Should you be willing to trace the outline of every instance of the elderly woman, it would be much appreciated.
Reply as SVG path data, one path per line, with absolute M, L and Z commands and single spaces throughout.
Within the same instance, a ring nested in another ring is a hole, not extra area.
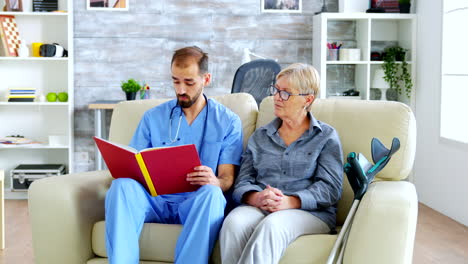
M 326 233 L 335 227 L 336 215 L 336 206 L 342 192 L 342 151 L 339 137 L 335 129 L 329 125 L 315 119 L 309 111 L 315 98 L 319 91 L 319 77 L 317 72 L 312 66 L 297 63 L 290 66 L 280 72 L 277 77 L 276 85 L 271 87 L 271 93 L 274 97 L 274 112 L 277 118 L 267 125 L 256 130 L 249 140 L 246 151 L 243 155 L 240 171 L 234 187 L 233 199 L 243 205 L 236 208 L 225 219 L 220 236 L 222 264 L 239 263 L 278 263 L 288 245 L 301 235 L 309 234 Z

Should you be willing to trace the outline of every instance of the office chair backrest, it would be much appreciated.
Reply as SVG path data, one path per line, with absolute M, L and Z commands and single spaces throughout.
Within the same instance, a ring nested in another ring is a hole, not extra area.
M 279 64 L 276 61 L 267 59 L 259 59 L 244 64 L 239 67 L 235 74 L 232 87 L 231 93 L 236 93 L 243 92 L 251 94 L 255 99 L 258 106 L 262 100 L 262 99 L 270 95 L 269 90 L 270 85 L 274 84 L 275 82 L 276 75 L 280 72 L 281 68 Z

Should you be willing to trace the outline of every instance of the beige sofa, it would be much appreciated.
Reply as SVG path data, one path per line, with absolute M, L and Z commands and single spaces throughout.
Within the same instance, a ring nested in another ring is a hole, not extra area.
M 394 136 L 400 137 L 401 147 L 384 170 L 378 175 L 377 182 L 373 183 L 364 197 L 358 210 L 349 237 L 344 257 L 344 263 L 381 263 L 411 263 L 417 218 L 417 198 L 414 185 L 406 181 L 400 181 L 407 177 L 411 171 L 415 153 L 416 132 L 414 115 L 406 105 L 393 102 L 347 100 L 316 100 L 311 110 L 318 119 L 330 124 L 338 130 L 342 142 L 344 155 L 350 152 L 361 152 L 370 159 L 370 144 L 372 137 L 377 137 L 388 146 Z M 35 261 L 39 264 L 98 264 L 107 263 L 104 238 L 104 197 L 112 179 L 108 171 L 94 171 L 47 178 L 34 182 L 29 191 L 29 207 L 32 227 Z M 181 227 L 177 225 L 157 224 L 145 224 L 140 239 L 140 263 L 172 263 L 175 243 Z M 245 141 L 256 128 L 264 125 L 274 118 L 272 97 L 264 99 L 258 112 L 254 98 L 249 95 L 240 93 L 214 97 L 219 101 L 229 107 L 242 118 Z M 337 235 L 303 235 L 290 245 L 283 256 L 281 263 L 325 263 Z M 145 110 L 166 100 L 143 100 L 120 103 L 114 110 L 110 130 L 110 140 L 117 142 L 128 144 L 135 128 Z M 343 196 L 339 204 L 338 223 L 342 225 L 354 197 L 346 179 Z M 215 248 L 212 259 L 214 263 L 219 263 L 219 249 Z

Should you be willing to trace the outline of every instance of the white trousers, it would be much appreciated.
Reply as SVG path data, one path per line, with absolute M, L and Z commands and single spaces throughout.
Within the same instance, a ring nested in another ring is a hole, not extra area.
M 288 245 L 302 235 L 311 234 L 326 233 L 330 231 L 329 227 L 324 222 L 307 211 L 296 209 L 281 210 L 273 213 L 269 213 L 252 206 L 239 206 L 229 213 L 224 222 L 220 234 L 220 243 L 222 263 L 225 264 L 259 264 L 263 263 L 270 264 L 278 263 Z

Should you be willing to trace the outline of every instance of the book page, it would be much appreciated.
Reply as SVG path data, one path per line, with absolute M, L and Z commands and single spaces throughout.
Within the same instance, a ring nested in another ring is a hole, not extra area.
M 119 147 L 123 149 L 131 152 L 135 154 L 139 152 L 134 148 L 127 145 L 122 144 L 109 141 L 101 138 L 95 137 L 96 138 L 103 141 L 108 143 L 109 144 Z
M 140 154 L 142 152 L 155 150 L 163 148 L 168 148 L 166 147 L 150 147 L 152 148 L 147 148 L 140 150 Z
M 140 150 L 140 153 L 143 152 L 155 150 L 167 148 L 174 148 L 186 146 L 193 145 L 191 144 L 185 144 L 187 145 L 171 146 L 159 147 L 155 147 L 147 148 Z

